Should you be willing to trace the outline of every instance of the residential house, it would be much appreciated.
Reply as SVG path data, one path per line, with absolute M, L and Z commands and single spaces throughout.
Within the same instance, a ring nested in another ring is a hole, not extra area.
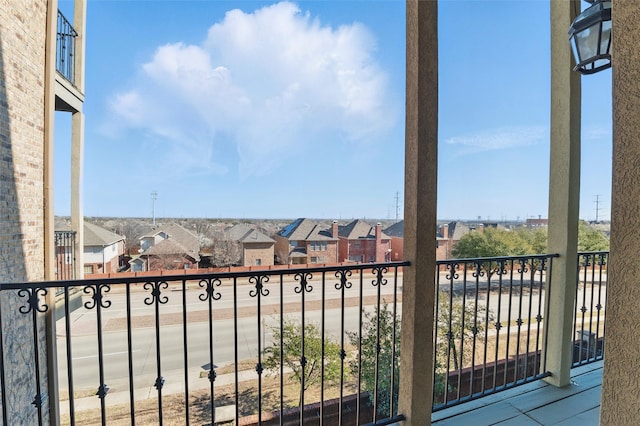
M 242 266 L 268 266 L 274 264 L 274 248 L 275 240 L 254 228 L 252 225 L 240 223 L 233 226 L 225 230 L 225 235 L 228 241 L 238 244 L 240 247 L 238 264 Z
M 176 224 L 166 224 L 156 229 L 151 233 L 145 235 L 140 238 L 140 257 L 130 260 L 131 271 L 174 269 L 186 269 L 197 268 L 200 261 L 200 244 L 198 238 L 193 234 L 181 226 Z
M 377 223 L 374 227 L 363 220 L 357 219 L 344 226 L 339 226 L 338 230 L 339 244 L 338 248 L 339 254 L 338 261 L 367 262 L 381 262 L 390 261 L 391 257 L 391 238 L 382 231 L 382 223 Z
M 402 261 L 404 255 L 403 251 L 404 241 L 404 219 L 383 230 L 384 234 L 389 236 L 390 240 L 391 248 L 391 261 Z
M 85 274 L 118 272 L 122 266 L 123 259 L 125 252 L 125 237 L 117 234 L 99 226 L 88 222 L 84 222 L 83 270 Z M 71 240 L 66 239 L 59 239 L 60 243 L 55 247 L 58 254 L 58 265 L 62 259 L 59 257 L 64 257 L 64 264 L 68 264 L 75 261 L 75 254 L 73 259 L 70 257 L 73 252 L 69 245 Z M 66 222 L 58 221 L 55 227 L 56 233 L 69 233 L 71 229 L 70 225 Z
M 436 259 L 439 260 L 451 259 L 453 249 L 463 236 L 471 231 L 470 227 L 459 221 L 453 221 L 451 222 L 442 224 L 438 226 L 436 238 Z
M 311 264 L 334 263 L 338 262 L 338 224 L 336 220 L 329 226 L 322 225 L 312 220 L 304 218 L 299 218 L 285 227 L 275 235 L 275 252 L 278 263 L 283 264 Z

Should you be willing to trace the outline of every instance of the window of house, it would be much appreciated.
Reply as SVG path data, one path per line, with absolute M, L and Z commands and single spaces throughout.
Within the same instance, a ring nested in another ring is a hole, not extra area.
M 295 241 L 291 241 L 290 244 L 292 248 L 296 248 L 297 246 L 297 242 Z
M 355 241 L 354 243 L 354 247 L 355 247 L 359 248 L 360 246 L 360 241 Z
M 321 250 L 326 251 L 327 249 L 327 242 L 325 241 L 323 241 L 321 246 Z
M 255 259 L 255 265 L 257 266 L 261 266 L 261 259 L 257 258 L 259 259 Z
M 311 263 L 318 263 L 318 258 L 316 256 L 312 256 L 311 259 Z
M 94 272 L 94 270 L 93 265 L 84 265 L 84 273 L 87 274 L 93 274 Z

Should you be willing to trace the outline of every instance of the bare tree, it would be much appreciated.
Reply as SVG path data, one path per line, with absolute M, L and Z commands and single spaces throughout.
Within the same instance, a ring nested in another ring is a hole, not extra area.
M 242 253 L 242 245 L 237 241 L 233 241 L 229 239 L 227 234 L 223 231 L 217 231 L 213 236 L 210 247 L 212 264 L 223 267 L 235 265 L 241 261 Z

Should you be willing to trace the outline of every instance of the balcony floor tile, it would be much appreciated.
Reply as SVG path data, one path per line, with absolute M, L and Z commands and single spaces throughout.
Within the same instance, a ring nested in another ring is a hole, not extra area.
M 516 425 L 520 426 L 537 425 L 560 425 L 567 426 L 574 425 L 585 426 L 598 425 L 602 374 L 602 361 L 572 369 L 572 384 L 564 388 L 558 388 L 540 381 L 521 386 L 464 404 L 434 413 L 432 424 L 440 426 L 451 425 L 496 425 L 505 426 Z

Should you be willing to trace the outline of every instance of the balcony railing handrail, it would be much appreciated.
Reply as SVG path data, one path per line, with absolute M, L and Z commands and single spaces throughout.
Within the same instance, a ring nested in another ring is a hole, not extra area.
M 488 262 L 514 260 L 540 259 L 555 258 L 561 257 L 559 253 L 555 253 L 553 254 L 544 254 L 522 255 L 512 255 L 489 257 L 460 258 L 450 259 L 444 259 L 438 260 L 435 262 L 439 265 L 455 263 L 463 263 Z
M 56 70 L 66 79 L 73 84 L 75 84 L 75 40 L 78 34 L 73 26 L 62 13 L 58 9 L 57 30 L 56 57 Z
M 144 272 L 136 276 L 122 276 L 98 278 L 54 281 L 35 281 L 0 283 L 4 290 L 17 290 L 31 287 L 46 288 L 76 286 L 85 286 L 88 282 L 108 285 L 113 284 L 123 284 L 144 283 L 148 281 L 193 281 L 205 278 L 248 278 L 258 275 L 265 276 L 294 275 L 301 272 L 312 273 L 351 270 L 365 270 L 384 267 L 392 268 L 410 266 L 410 261 L 392 261 L 388 262 L 368 263 L 356 263 L 344 265 L 275 269 L 254 269 L 247 271 L 240 271 L 220 272 L 216 271 L 193 274 L 165 275 L 159 274 L 155 275 Z

